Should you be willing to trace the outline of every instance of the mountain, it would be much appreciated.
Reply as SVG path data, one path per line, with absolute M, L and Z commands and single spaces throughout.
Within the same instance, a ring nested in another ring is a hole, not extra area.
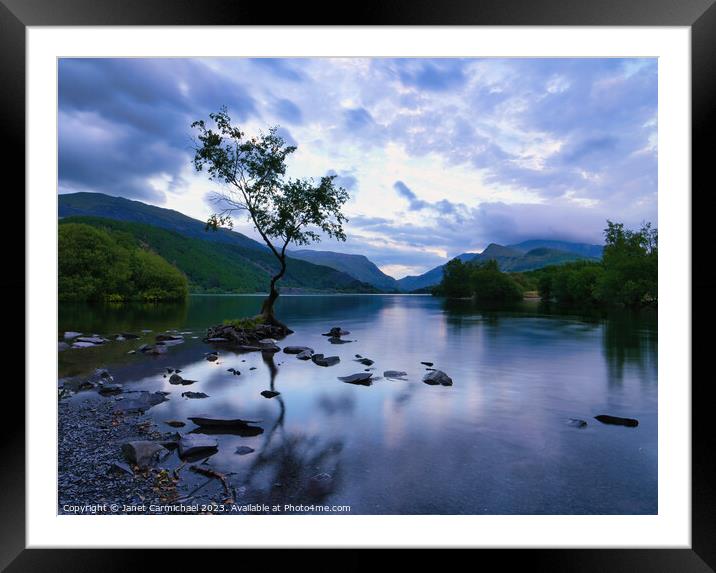
M 588 258 L 594 258 L 598 259 L 602 257 L 603 249 L 602 245 L 569 242 L 565 241 L 549 240 L 535 239 L 537 240 L 529 240 L 513 245 L 509 245 L 510 248 L 519 250 L 526 252 L 539 248 L 544 248 L 560 250 L 581 255 Z
M 328 251 L 302 249 L 289 251 L 290 257 L 329 267 L 345 273 L 364 283 L 370 284 L 383 291 L 399 291 L 398 282 L 392 277 L 382 272 L 376 265 L 363 255 L 347 254 Z
M 262 250 L 267 250 L 266 246 L 240 233 L 224 229 L 220 229 L 215 232 L 206 232 L 205 223 L 187 216 L 177 211 L 149 205 L 144 203 L 123 198 L 110 196 L 99 193 L 80 192 L 71 194 L 63 194 L 58 196 L 58 213 L 60 218 L 75 216 L 91 216 L 123 221 L 142 223 L 173 231 L 187 237 L 192 237 L 211 242 L 225 243 L 249 249 Z
M 536 241 L 526 241 L 517 245 L 505 246 L 492 243 L 481 253 L 464 253 L 457 256 L 462 262 L 470 262 L 479 263 L 493 260 L 497 261 L 501 270 L 505 272 L 522 272 L 578 260 L 589 259 L 597 259 L 601 257 L 601 247 L 597 245 L 591 245 L 558 241 Z M 443 278 L 443 264 L 421 275 L 405 277 L 397 281 L 400 289 L 407 292 L 423 289 L 439 284 Z M 564 248 L 560 249 L 543 246 L 533 247 L 533 243 L 537 245 L 548 244 L 558 244 Z M 594 253 L 599 249 L 599 254 L 595 256 L 580 254 L 585 252 Z
M 190 292 L 224 292 L 241 293 L 266 292 L 271 275 L 278 271 L 278 263 L 271 252 L 246 236 L 228 231 L 224 233 L 205 232 L 203 223 L 176 212 L 146 205 L 142 203 L 104 196 L 83 193 L 79 202 L 67 195 L 60 196 L 61 225 L 73 222 L 82 223 L 123 235 L 126 242 L 132 242 L 159 255 L 182 271 L 188 278 Z M 286 273 L 281 284 L 284 288 L 305 291 L 348 292 L 376 292 L 375 288 L 335 269 L 296 259 L 289 258 Z M 92 211 L 115 214 L 122 219 L 77 214 Z M 160 226 L 145 223 L 149 215 L 157 215 Z M 184 233 L 170 228 L 180 228 Z

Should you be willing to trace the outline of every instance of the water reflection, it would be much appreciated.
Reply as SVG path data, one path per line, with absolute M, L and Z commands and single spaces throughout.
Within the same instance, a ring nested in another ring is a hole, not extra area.
M 271 504 L 325 502 L 351 505 L 355 513 L 655 513 L 657 494 L 657 316 L 616 310 L 562 308 L 530 301 L 501 308 L 420 296 L 288 296 L 279 298 L 279 313 L 296 332 L 278 345 L 306 345 L 323 354 L 340 356 L 340 363 L 324 368 L 287 354 L 237 353 L 221 347 L 216 364 L 203 359 L 209 347 L 201 341 L 207 327 L 228 318 L 254 314 L 260 306 L 261 296 L 192 296 L 186 305 L 101 307 L 60 305 L 60 332 L 71 330 L 104 334 L 151 329 L 142 339 L 59 353 L 60 376 L 106 365 L 127 389 L 173 391 L 170 400 L 148 411 L 158 424 L 207 412 L 215 416 L 262 420 L 260 430 L 215 433 L 220 448 L 209 463 L 247 489 L 244 500 Z M 127 353 L 168 328 L 184 332 L 184 341 L 157 358 Z M 163 375 L 166 367 L 180 367 L 184 378 L 197 381 L 188 388 L 210 395 L 204 400 L 184 400 Z M 369 387 L 342 383 L 340 379 L 363 371 L 354 354 L 371 358 L 378 379 Z M 427 360 L 454 379 L 453 387 L 434 387 L 421 383 Z M 626 429 L 591 422 L 599 414 L 638 418 L 639 427 Z M 333 345 L 323 334 L 336 325 L 350 331 L 351 344 Z M 386 369 L 407 372 L 403 380 L 381 378 Z M 576 429 L 567 424 L 570 417 L 589 421 L 586 428 Z M 260 393 L 267 390 L 280 393 L 268 400 Z M 188 424 L 186 431 L 207 433 Z

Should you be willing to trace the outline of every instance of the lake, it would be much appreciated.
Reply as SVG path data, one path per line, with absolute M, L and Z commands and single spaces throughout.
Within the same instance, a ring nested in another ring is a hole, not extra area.
M 109 335 L 150 330 L 139 339 L 59 353 L 59 377 L 83 375 L 100 366 L 108 368 L 116 380 L 128 389 L 171 391 L 170 399 L 146 412 L 163 431 L 171 430 L 163 421 L 200 414 L 261 420 L 261 435 L 218 434 L 219 452 L 210 458 L 211 467 L 230 476 L 249 503 L 349 505 L 354 514 L 657 514 L 657 318 L 655 312 L 603 311 L 580 312 L 548 307 L 535 300 L 504 308 L 482 308 L 469 301 L 450 301 L 428 296 L 392 295 L 281 296 L 276 314 L 296 332 L 278 344 L 309 346 L 317 352 L 340 357 L 340 364 L 326 368 L 281 352 L 272 359 L 256 352 L 239 354 L 218 346 L 219 361 L 209 363 L 203 355 L 214 347 L 201 341 L 208 326 L 257 313 L 262 296 L 194 296 L 184 304 L 99 306 L 60 303 L 59 330 Z M 165 355 L 154 357 L 127 353 L 171 328 L 183 333 L 186 342 L 170 347 Z M 356 354 L 373 359 L 376 379 L 370 387 L 345 383 L 337 377 L 362 372 L 367 367 L 353 360 Z M 421 382 L 427 367 L 420 362 L 431 362 L 455 381 L 452 386 L 431 386 Z M 593 418 L 600 414 L 637 418 L 639 427 L 605 425 Z M 350 332 L 348 344 L 333 345 L 323 334 L 336 325 Z M 198 381 L 190 386 L 173 386 L 165 376 L 167 367 L 181 369 L 184 378 Z M 405 380 L 381 378 L 385 370 L 406 371 Z M 206 399 L 182 399 L 181 392 L 189 390 L 209 394 Z M 269 400 L 259 393 L 270 388 L 281 394 Z M 569 424 L 570 417 L 588 422 L 582 429 Z M 255 450 L 243 456 L 234 452 L 243 445 Z M 330 475 L 319 488 L 313 476 Z M 195 427 L 188 421 L 183 433 Z M 237 377 L 226 369 L 240 370 Z

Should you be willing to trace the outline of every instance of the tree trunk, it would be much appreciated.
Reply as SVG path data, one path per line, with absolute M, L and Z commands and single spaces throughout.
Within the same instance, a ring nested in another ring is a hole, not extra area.
M 268 296 L 264 301 L 262 305 L 261 314 L 267 324 L 269 324 L 286 328 L 284 324 L 277 320 L 274 314 L 274 305 L 279 296 L 279 293 L 276 287 L 276 283 L 282 278 L 286 270 L 286 265 L 285 256 L 280 260 L 281 264 L 281 271 L 271 279 L 270 286 L 270 291 Z

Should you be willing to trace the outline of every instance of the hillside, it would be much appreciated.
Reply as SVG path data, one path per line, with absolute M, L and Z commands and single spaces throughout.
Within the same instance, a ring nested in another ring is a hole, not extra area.
M 303 249 L 290 251 L 289 255 L 294 258 L 326 266 L 343 272 L 362 282 L 370 284 L 383 291 L 399 291 L 398 281 L 384 273 L 372 262 L 366 257 L 362 255 L 349 254 L 326 251 Z
M 536 239 L 534 240 L 529 240 L 513 245 L 509 245 L 510 248 L 519 250 L 526 252 L 539 248 L 543 248 L 554 249 L 580 255 L 584 257 L 599 259 L 602 257 L 603 249 L 603 245 L 580 243 L 576 243 L 564 241 Z
M 115 220 L 142 223 L 176 232 L 186 237 L 192 237 L 211 242 L 235 245 L 246 249 L 267 250 L 264 245 L 240 233 L 224 229 L 209 233 L 205 229 L 205 223 L 173 210 L 150 205 L 137 201 L 95 193 L 82 192 L 70 194 L 63 194 L 58 196 L 58 214 L 60 218 L 75 216 L 92 216 Z
M 74 216 L 61 219 L 60 226 L 70 223 L 83 223 L 100 229 L 125 233 L 129 240 L 156 253 L 183 272 L 188 277 L 190 293 L 218 292 L 242 293 L 265 292 L 272 273 L 277 270 L 278 264 L 272 254 L 265 249 L 248 248 L 226 242 L 214 242 L 204 239 L 188 237 L 177 232 L 142 223 L 115 220 L 97 217 L 80 217 Z M 289 259 L 286 274 L 281 283 L 282 288 L 300 289 L 304 291 L 342 292 L 375 292 L 374 288 L 334 269 L 295 259 Z
M 525 251 L 522 247 L 531 246 L 532 241 L 526 241 L 517 245 L 513 245 L 508 247 L 492 243 L 481 253 L 464 253 L 457 256 L 462 262 L 473 262 L 477 263 L 492 260 L 497 261 L 501 270 L 505 272 L 520 272 L 532 270 L 551 265 L 557 265 L 580 260 L 595 260 L 599 257 L 587 257 L 574 251 L 593 252 L 587 247 L 598 247 L 594 245 L 589 245 L 556 241 L 551 242 L 567 246 L 572 245 L 573 251 L 561 249 L 540 247 Z M 397 281 L 400 289 L 409 292 L 430 287 L 439 284 L 442 279 L 444 265 L 440 265 L 421 275 L 405 277 Z M 534 241 L 535 244 L 544 243 L 550 243 L 550 241 Z

